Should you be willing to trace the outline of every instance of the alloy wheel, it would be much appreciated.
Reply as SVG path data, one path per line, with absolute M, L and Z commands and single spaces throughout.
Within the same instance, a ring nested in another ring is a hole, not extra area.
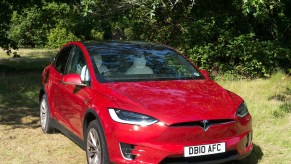
M 41 125 L 42 129 L 46 129 L 45 128 L 47 121 L 47 112 L 48 114 L 47 110 L 48 111 L 47 107 L 46 102 L 45 100 L 42 100 L 40 108 L 40 113 Z
M 99 137 L 97 131 L 93 128 L 91 128 L 88 133 L 87 140 L 87 153 L 88 163 L 91 164 L 101 164 L 101 146 Z

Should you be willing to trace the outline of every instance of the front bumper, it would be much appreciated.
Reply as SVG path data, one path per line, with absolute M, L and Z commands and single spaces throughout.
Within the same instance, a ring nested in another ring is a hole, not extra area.
M 174 162 L 183 163 L 191 163 L 195 162 L 204 163 L 219 163 L 234 160 L 239 160 L 245 157 L 251 153 L 253 147 L 252 140 L 251 118 L 249 117 L 242 122 L 236 121 L 226 124 L 220 124 L 211 126 L 208 130 L 204 131 L 201 127 L 193 126 L 195 127 L 174 127 L 168 126 L 160 122 L 152 125 L 144 127 L 140 126 L 114 123 L 116 126 L 106 135 L 107 140 L 109 157 L 113 163 L 176 163 Z M 218 154 L 195 157 L 184 157 L 184 146 L 192 146 L 217 143 L 225 142 L 226 146 L 226 152 Z M 130 152 L 132 155 L 133 159 L 129 160 L 124 157 L 121 150 L 120 143 L 130 144 L 132 149 Z

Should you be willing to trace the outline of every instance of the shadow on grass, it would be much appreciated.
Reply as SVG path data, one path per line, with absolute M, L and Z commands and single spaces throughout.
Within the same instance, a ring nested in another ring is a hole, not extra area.
M 2 59 L 0 63 L 0 125 L 8 125 L 12 128 L 35 128 L 39 127 L 39 108 L 38 95 L 39 89 L 41 85 L 41 74 L 44 67 L 50 63 L 52 57 L 42 58 L 36 58 L 23 57 L 15 59 Z
M 253 144 L 253 149 L 251 154 L 247 157 L 239 161 L 235 161 L 224 163 L 227 164 L 257 164 L 262 158 L 264 154 L 263 153 L 261 148 L 259 148 L 261 147 L 255 144 Z

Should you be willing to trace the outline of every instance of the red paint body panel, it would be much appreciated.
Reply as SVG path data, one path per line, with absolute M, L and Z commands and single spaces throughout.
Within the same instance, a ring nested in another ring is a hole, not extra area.
M 106 140 L 110 161 L 114 163 L 158 163 L 166 158 L 183 157 L 184 146 L 191 146 L 224 142 L 226 143 L 226 151 L 236 150 L 239 156 L 243 156 L 251 151 L 253 146 L 251 142 L 246 146 L 247 136 L 252 133 L 252 123 L 250 114 L 242 118 L 237 116 L 236 112 L 243 99 L 233 93 L 226 90 L 208 78 L 197 80 L 173 80 L 153 81 L 131 82 L 116 82 L 100 83 L 95 76 L 94 69 L 91 63 L 90 57 L 84 45 L 78 42 L 73 42 L 66 45 L 74 45 L 81 48 L 86 60 L 91 78 L 91 82 L 89 86 L 81 86 L 62 84 L 63 76 L 52 64 L 45 68 L 42 79 L 45 91 L 48 96 L 49 104 L 51 112 L 51 118 L 58 122 L 82 140 L 84 139 L 83 126 L 86 111 L 91 108 L 96 112 L 102 125 Z M 113 108 L 122 109 L 150 116 L 158 120 L 157 123 L 147 126 L 132 125 L 119 123 L 113 120 L 109 113 L 108 108 Z M 199 121 L 204 120 L 232 120 L 224 124 L 215 124 L 211 126 L 205 131 L 199 126 L 174 126 L 175 124 Z M 135 160 L 128 160 L 122 157 L 119 142 L 135 145 L 132 152 L 135 156 Z
M 113 96 L 119 95 L 115 99 L 119 98 L 118 103 L 122 109 L 130 110 L 147 114 L 161 120 L 169 125 L 175 123 L 192 121 L 217 119 L 218 118 L 222 119 L 233 118 L 235 117 L 235 111 L 242 101 L 241 99 L 234 103 L 227 91 L 215 83 L 209 80 L 174 80 L 172 81 L 162 81 L 142 82 L 112 83 L 104 84 L 111 90 L 117 93 Z M 130 105 L 135 104 L 134 107 Z

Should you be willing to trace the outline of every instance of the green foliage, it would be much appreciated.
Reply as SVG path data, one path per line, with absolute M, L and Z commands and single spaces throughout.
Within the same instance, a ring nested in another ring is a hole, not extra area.
M 73 12 L 69 4 L 52 2 L 50 3 L 44 3 L 43 6 L 33 6 L 25 8 L 18 12 L 14 12 L 12 18 L 11 27 L 9 33 L 9 38 L 13 40 L 18 43 L 18 46 L 25 47 L 43 47 L 47 45 L 51 45 L 52 37 L 51 31 L 54 31 L 60 33 L 57 26 L 61 25 L 64 29 L 66 31 L 71 28 L 75 25 L 73 21 L 70 20 L 74 19 L 71 17 Z M 69 35 L 70 39 L 73 37 Z M 64 40 L 63 38 L 58 40 Z M 67 32 L 63 32 L 63 34 Z
M 104 35 L 104 32 L 97 31 L 95 30 L 91 30 L 91 36 L 96 40 L 102 40 Z
M 42 28 L 43 23 L 41 15 L 41 10 L 36 7 L 30 7 L 32 8 L 27 8 L 23 10 L 22 9 L 22 14 L 18 14 L 17 12 L 14 12 L 12 18 L 12 25 L 10 30 L 9 37 L 16 42 L 19 46 L 23 46 L 25 47 L 29 46 L 34 47 L 38 47 L 43 46 L 46 41 L 46 34 L 45 29 Z
M 0 46 L 5 40 L 9 43 L 7 47 L 11 47 L 15 41 L 20 47 L 58 47 L 67 41 L 78 40 L 96 40 L 104 39 L 127 40 L 137 40 L 164 43 L 179 49 L 197 63 L 201 67 L 209 70 L 213 69 L 221 74 L 225 73 L 232 77 L 242 76 L 247 77 L 267 77 L 274 71 L 278 69 L 290 72 L 291 30 L 291 0 L 217 0 L 213 1 L 197 0 L 170 0 L 166 1 L 162 0 L 90 0 L 72 1 L 64 0 L 60 1 L 48 0 L 38 1 L 35 6 L 30 3 L 26 5 L 17 5 L 20 0 L 12 0 L 11 2 L 5 1 L 5 5 L 12 10 L 0 14 L 4 20 L 1 24 L 0 37 L 5 39 L 0 39 Z M 12 19 L 4 19 L 5 15 L 13 14 Z
M 9 33 L 8 33 L 10 26 L 13 11 L 19 11 L 26 7 L 26 6 L 30 6 L 37 5 L 41 2 L 38 0 L 31 0 L 24 3 L 20 0 L 1 0 L 0 3 L 1 8 L 0 17 L 0 47 L 7 51 L 8 56 L 12 51 L 10 50 L 13 49 L 17 49 L 17 43 L 11 39 L 9 37 Z
M 210 70 L 215 70 L 220 73 L 235 74 L 241 75 L 247 77 L 268 77 L 278 68 L 282 68 L 288 71 L 288 67 L 290 67 L 291 59 L 290 57 L 291 51 L 290 49 L 282 47 L 273 43 L 269 41 L 261 41 L 254 39 L 254 34 L 250 34 L 246 35 L 242 35 L 234 38 L 226 38 L 225 36 L 219 37 L 217 44 L 212 43 L 208 43 L 200 46 L 194 46 L 194 48 L 188 51 L 190 59 L 194 61 L 202 68 Z
M 58 26 L 55 28 L 50 30 L 48 37 L 48 40 L 47 47 L 52 48 L 58 48 L 65 44 L 66 43 L 72 41 L 78 41 L 79 39 L 72 33 L 68 31 L 66 30 L 68 29 Z

